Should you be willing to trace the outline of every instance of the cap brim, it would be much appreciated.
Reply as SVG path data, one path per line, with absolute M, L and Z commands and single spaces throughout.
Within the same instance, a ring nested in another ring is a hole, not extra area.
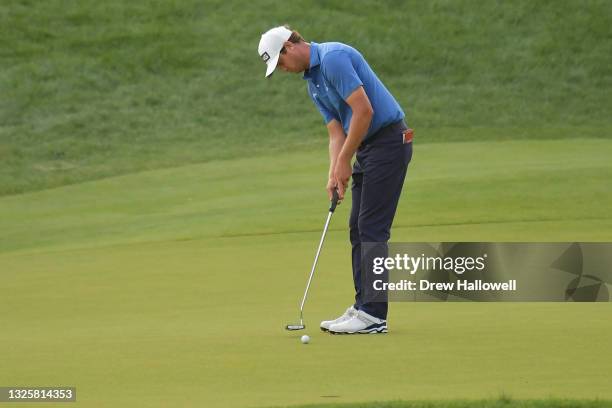
M 280 53 L 278 53 L 267 62 L 267 67 L 265 77 L 267 78 L 271 76 L 276 68 L 280 55 Z

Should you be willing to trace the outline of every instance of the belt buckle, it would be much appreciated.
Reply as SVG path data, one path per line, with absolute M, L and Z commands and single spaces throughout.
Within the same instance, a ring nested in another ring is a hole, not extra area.
M 407 144 L 413 142 L 414 130 L 409 128 L 402 132 L 403 140 L 403 144 Z

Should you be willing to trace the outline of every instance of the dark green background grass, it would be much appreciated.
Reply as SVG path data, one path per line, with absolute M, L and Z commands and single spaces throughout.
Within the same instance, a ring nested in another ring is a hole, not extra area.
M 270 82 L 263 79 L 264 66 L 256 51 L 260 34 L 275 24 L 289 23 L 311 41 L 344 41 L 359 48 L 405 109 L 410 126 L 415 127 L 420 144 L 434 141 L 596 137 L 609 137 L 611 128 L 612 3 L 605 0 L 472 1 L 312 1 L 289 2 L 267 1 L 147 1 L 5 0 L 0 6 L 0 194 L 8 194 L 136 171 L 257 154 L 322 148 L 327 135 L 298 75 L 277 74 Z

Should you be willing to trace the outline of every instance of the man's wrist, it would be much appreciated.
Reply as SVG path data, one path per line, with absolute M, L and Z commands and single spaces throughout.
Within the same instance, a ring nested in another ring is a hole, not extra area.
M 353 154 L 352 153 L 350 154 L 347 152 L 343 150 L 344 151 L 341 151 L 338 157 L 338 160 L 345 162 L 350 162 L 352 158 Z

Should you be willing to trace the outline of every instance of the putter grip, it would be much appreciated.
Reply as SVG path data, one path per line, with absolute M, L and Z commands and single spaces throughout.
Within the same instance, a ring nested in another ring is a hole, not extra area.
M 337 190 L 338 189 L 335 189 L 333 190 L 332 199 L 330 203 L 329 212 L 334 212 L 336 208 L 338 203 L 339 197 Z

